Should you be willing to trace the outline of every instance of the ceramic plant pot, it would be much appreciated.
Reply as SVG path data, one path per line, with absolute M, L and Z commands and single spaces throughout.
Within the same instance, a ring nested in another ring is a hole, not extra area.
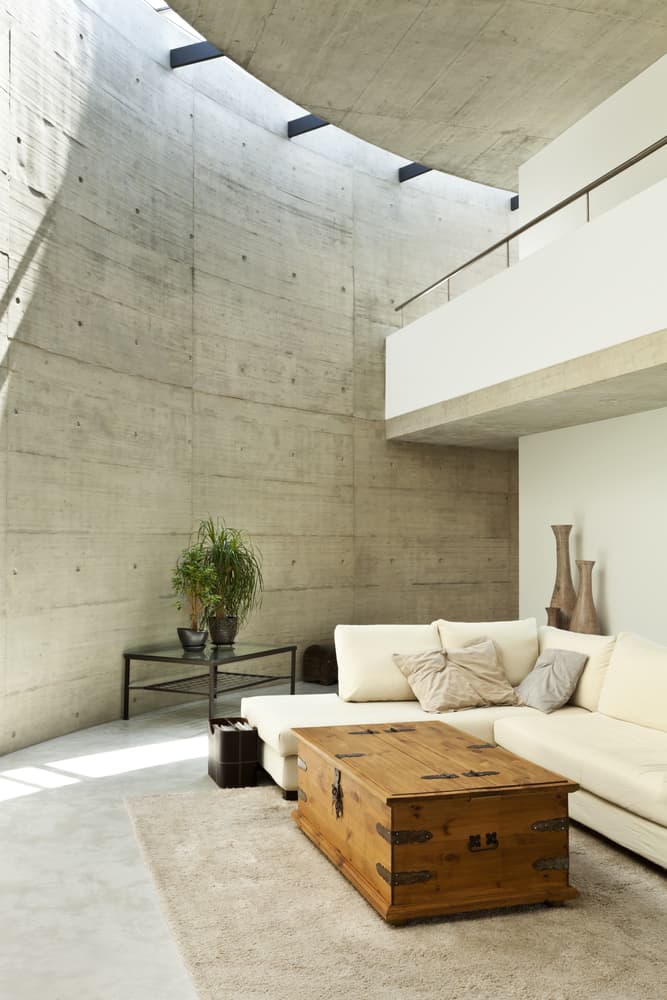
M 223 616 L 219 617 L 213 617 L 208 620 L 210 634 L 212 643 L 216 645 L 233 645 L 238 631 L 238 618 L 233 616 Z
M 195 630 L 188 628 L 178 628 L 177 631 L 179 639 L 184 650 L 195 649 L 201 648 L 205 645 L 208 635 L 207 630 Z

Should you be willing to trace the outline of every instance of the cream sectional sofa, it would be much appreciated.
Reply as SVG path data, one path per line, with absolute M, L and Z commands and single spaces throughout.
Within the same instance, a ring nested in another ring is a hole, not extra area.
M 546 627 L 538 629 L 534 618 L 516 622 L 472 623 L 437 622 L 430 625 L 337 626 L 335 636 L 339 673 L 339 694 L 244 697 L 240 711 L 259 730 L 261 765 L 287 794 L 297 788 L 295 727 L 373 724 L 438 719 L 558 772 L 579 783 L 581 789 L 569 797 L 571 817 L 658 864 L 667 867 L 667 648 L 627 632 L 614 636 L 587 636 Z M 433 714 L 424 712 L 392 658 L 392 653 L 411 653 L 457 646 L 483 635 L 495 639 L 501 650 L 508 679 L 515 686 L 530 672 L 539 653 L 548 648 L 566 648 L 585 653 L 589 658 L 569 704 L 548 715 L 527 706 L 499 706 Z

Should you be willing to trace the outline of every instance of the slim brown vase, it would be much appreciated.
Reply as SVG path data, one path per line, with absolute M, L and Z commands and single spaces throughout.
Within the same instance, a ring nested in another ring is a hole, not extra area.
M 547 626 L 555 627 L 559 627 L 560 619 L 560 608 L 551 606 L 546 608 L 545 608 L 547 615 Z
M 569 548 L 569 536 L 573 525 L 550 525 L 556 539 L 556 577 L 550 605 L 560 609 L 558 621 L 559 627 L 563 629 L 570 629 L 570 620 L 576 601 L 576 595 L 573 585 L 571 575 Z
M 570 623 L 570 631 L 596 635 L 601 633 L 600 626 L 592 594 L 592 571 L 596 561 L 576 560 L 579 573 L 579 583 L 577 600 L 573 611 Z

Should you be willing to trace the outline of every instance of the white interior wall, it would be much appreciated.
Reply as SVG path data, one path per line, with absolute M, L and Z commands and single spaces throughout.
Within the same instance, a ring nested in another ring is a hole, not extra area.
M 660 642 L 667 642 L 667 616 L 665 612 L 665 567 L 667 563 L 667 408 L 531 436 L 521 439 L 519 449 L 519 486 L 520 616 L 536 616 L 540 623 L 546 622 L 545 608 L 550 602 L 555 576 L 555 542 L 550 524 L 572 523 L 571 550 L 574 583 L 577 587 L 576 558 L 596 560 L 593 577 L 596 604 L 603 628 L 608 632 L 635 631 Z
M 667 134 L 667 54 L 579 121 L 521 166 L 519 170 L 520 205 L 516 221 L 518 227 L 620 164 Z M 595 217 L 666 176 L 667 172 L 667 147 L 658 152 L 594 191 L 590 196 L 590 217 Z M 518 239 L 519 256 L 523 257 L 586 223 L 586 199 L 581 199 Z

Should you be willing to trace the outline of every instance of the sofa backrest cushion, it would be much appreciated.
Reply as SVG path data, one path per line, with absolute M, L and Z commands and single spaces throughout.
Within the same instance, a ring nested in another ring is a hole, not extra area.
M 440 649 L 440 642 L 437 629 L 431 625 L 391 625 L 337 625 L 334 634 L 338 667 L 339 696 L 346 701 L 414 701 L 415 696 L 406 679 L 392 659 L 394 653 L 414 653 Z
M 539 630 L 539 649 L 541 653 L 548 649 L 563 649 L 585 654 L 588 658 L 582 674 L 570 702 L 590 711 L 597 711 L 600 693 L 616 641 L 616 636 L 600 636 L 573 632 L 549 626 L 542 626 Z
M 538 657 L 538 636 L 536 618 L 512 621 L 478 622 L 455 622 L 444 620 L 439 620 L 433 623 L 438 629 L 443 648 L 461 648 L 475 639 L 486 638 L 493 639 L 500 649 L 507 678 L 512 685 L 518 685 L 532 669 Z
M 600 696 L 598 710 L 601 714 L 654 729 L 667 732 L 667 648 L 635 634 L 621 632 L 618 636 Z

